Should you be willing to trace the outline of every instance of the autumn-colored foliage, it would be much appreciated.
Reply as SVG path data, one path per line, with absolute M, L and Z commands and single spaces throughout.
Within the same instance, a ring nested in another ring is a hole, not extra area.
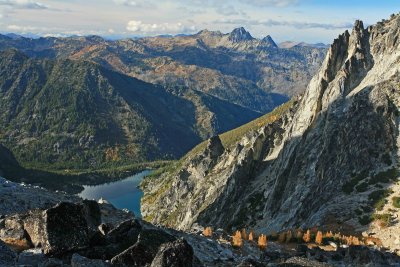
M 106 161 L 119 161 L 120 159 L 119 152 L 119 148 L 117 147 L 113 148 L 107 148 L 105 151 L 105 157 Z
M 242 247 L 243 243 L 242 239 L 241 232 L 237 230 L 235 233 L 235 234 L 232 238 L 232 245 L 235 247 Z
M 212 237 L 213 233 L 212 228 L 210 227 L 206 227 L 203 232 L 203 235 L 207 237 Z
M 258 239 L 258 246 L 261 250 L 265 250 L 267 246 L 267 239 L 266 235 L 262 234 L 261 234 Z
M 333 231 L 328 231 L 330 232 L 326 232 L 325 235 L 326 238 L 333 238 L 334 236 L 332 232 Z
M 315 241 L 317 245 L 318 244 L 321 245 L 323 240 L 323 235 L 321 231 L 318 231 L 316 235 Z
M 361 244 L 360 240 L 356 237 L 353 236 L 352 239 L 352 245 L 355 246 L 360 246 Z
M 307 243 L 311 242 L 311 232 L 312 231 L 308 230 L 307 231 L 303 236 L 303 240 L 306 244 Z
M 248 238 L 247 233 L 245 228 L 244 227 L 241 231 L 241 233 L 242 239 L 247 240 L 248 240 Z
M 249 234 L 248 239 L 249 241 L 253 241 L 255 238 L 255 234 L 253 230 L 251 230 Z

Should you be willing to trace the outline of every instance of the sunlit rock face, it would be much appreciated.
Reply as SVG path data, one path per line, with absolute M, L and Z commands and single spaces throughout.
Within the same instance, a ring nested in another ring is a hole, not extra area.
M 325 225 L 360 231 L 366 230 L 367 226 L 360 225 L 360 218 L 374 211 L 374 201 L 369 195 L 376 190 L 374 176 L 397 167 L 398 157 L 400 89 L 400 39 L 400 15 L 394 15 L 390 18 L 366 29 L 361 21 L 356 21 L 353 30 L 340 35 L 331 46 L 320 70 L 309 83 L 306 92 L 272 122 L 246 134 L 234 146 L 226 147 L 215 162 L 204 150 L 186 156 L 176 170 L 167 172 L 145 188 L 145 200 L 142 209 L 145 216 L 155 223 L 161 223 L 180 229 L 189 229 L 195 223 L 226 228 L 246 226 L 270 232 L 291 228 Z M 378 181 L 383 188 L 390 188 L 397 177 L 395 173 L 389 180 Z M 356 215 L 355 210 L 362 207 L 372 207 L 370 211 Z

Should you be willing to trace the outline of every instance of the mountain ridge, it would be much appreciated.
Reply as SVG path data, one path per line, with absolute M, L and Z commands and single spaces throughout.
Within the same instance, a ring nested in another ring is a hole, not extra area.
M 117 164 L 147 161 L 175 157 L 188 150 L 201 140 L 215 134 L 223 129 L 227 129 L 261 115 L 260 114 L 200 92 L 184 90 L 182 98 L 159 86 L 153 85 L 105 68 L 96 63 L 84 61 L 37 59 L 33 59 L 15 50 L 9 50 L 1 53 L 0 65 L 2 65 L 0 91 L 0 118 L 3 128 L 0 137 L 1 143 L 10 148 L 22 165 L 29 163 L 39 168 L 42 164 L 57 165 L 62 168 L 98 168 L 104 164 Z M 181 146 L 174 146 L 179 142 Z
M 166 224 L 181 229 L 189 229 L 194 223 L 230 228 L 249 227 L 269 232 L 290 229 L 312 227 L 317 225 L 346 232 L 362 231 L 377 232 L 386 246 L 393 250 L 399 247 L 392 240 L 383 238 L 398 225 L 381 230 L 374 226 L 385 211 L 395 217 L 398 211 L 390 211 L 391 198 L 400 193 L 395 185 L 398 178 L 398 135 L 400 94 L 398 78 L 400 57 L 399 36 L 400 15 L 393 15 L 389 20 L 385 20 L 365 29 L 361 21 L 357 20 L 351 33 L 347 31 L 336 39 L 331 46 L 319 72 L 312 79 L 303 97 L 276 120 L 248 134 L 230 148 L 220 149 L 215 140 L 206 147 L 181 162 L 172 172 L 154 180 L 150 180 L 144 185 L 145 195 L 142 211 L 149 221 Z M 157 202 L 168 203 L 172 200 L 176 204 L 170 208 L 160 207 Z M 344 189 L 356 185 L 359 191 L 348 194 Z M 372 218 L 365 226 L 363 217 Z M 379 184 L 384 190 L 376 190 L 374 184 Z M 164 187 L 164 191 L 158 191 L 159 187 Z M 215 148 L 216 154 L 209 153 Z M 354 214 L 360 214 L 358 218 L 354 218 Z

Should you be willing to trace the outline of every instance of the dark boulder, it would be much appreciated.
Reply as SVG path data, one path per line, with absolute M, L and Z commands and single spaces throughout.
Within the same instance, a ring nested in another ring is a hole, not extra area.
M 108 234 L 103 235 L 101 230 L 95 235 L 90 239 L 90 248 L 81 253 L 81 255 L 91 258 L 95 258 L 105 260 L 109 260 L 116 256 L 136 243 L 139 235 L 142 230 L 141 224 L 136 220 L 129 220 L 123 222 L 113 229 L 111 230 L 107 229 L 103 229 L 103 232 Z M 109 225 L 103 227 L 111 227 Z
M 98 227 L 101 223 L 101 213 L 99 205 L 96 201 L 90 200 L 83 200 L 82 205 L 83 212 L 88 225 L 89 229 L 96 230 L 94 231 L 98 230 Z
M 67 252 L 82 249 L 88 247 L 89 243 L 88 225 L 84 215 L 83 206 L 71 203 L 60 203 L 54 207 L 42 212 L 39 211 L 31 212 L 30 216 L 25 220 L 24 226 L 32 241 L 36 247 L 42 247 L 45 254 L 48 255 L 61 255 Z
M 134 244 L 138 239 L 139 233 L 141 232 L 142 228 L 141 224 L 136 220 L 128 220 L 123 222 L 116 227 L 107 233 L 106 238 L 109 243 L 113 243 L 128 244 L 128 246 L 130 246 Z
M 138 240 L 135 244 L 116 256 L 111 260 L 112 264 L 127 266 L 145 266 L 151 264 L 159 249 L 162 244 L 174 241 L 176 240 L 176 238 L 161 230 L 146 229 L 141 232 L 139 236 Z
M 161 245 L 161 246 L 152 263 L 150 267 L 189 267 L 193 266 L 193 254 L 194 256 L 193 248 L 188 244 L 186 240 L 180 238 L 179 240 Z

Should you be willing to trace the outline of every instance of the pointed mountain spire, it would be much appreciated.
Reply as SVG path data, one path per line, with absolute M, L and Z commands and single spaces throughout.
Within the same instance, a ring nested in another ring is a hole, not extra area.
M 247 31 L 242 27 L 238 28 L 237 28 L 232 31 L 229 36 L 229 40 L 233 42 L 237 42 L 253 40 L 254 39 L 248 31 Z
M 270 35 L 268 35 L 262 39 L 261 42 L 262 46 L 267 47 L 272 47 L 276 48 L 278 47 L 276 43 L 274 41 Z

